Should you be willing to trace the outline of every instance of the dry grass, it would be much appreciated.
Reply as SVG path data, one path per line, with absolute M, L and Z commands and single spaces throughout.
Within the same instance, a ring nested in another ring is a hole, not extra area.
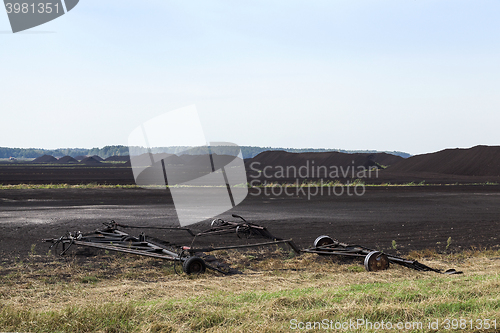
M 496 320 L 500 327 L 500 251 L 473 251 L 444 255 L 429 251 L 411 253 L 422 262 L 436 268 L 455 268 L 465 271 L 463 275 L 447 276 L 429 272 L 424 273 L 397 266 L 382 272 L 365 272 L 360 262 L 327 258 L 308 254 L 295 257 L 280 249 L 245 252 L 219 252 L 216 256 L 224 258 L 243 270 L 244 274 L 225 276 L 212 272 L 199 276 L 176 275 L 170 262 L 125 255 L 82 256 L 62 258 L 32 254 L 22 261 L 2 262 L 0 269 L 0 331 L 61 332 L 184 332 L 196 331 L 217 332 L 290 332 L 290 320 L 310 322 L 326 319 L 337 321 L 355 320 L 361 318 L 372 321 L 428 321 L 433 319 L 456 318 Z

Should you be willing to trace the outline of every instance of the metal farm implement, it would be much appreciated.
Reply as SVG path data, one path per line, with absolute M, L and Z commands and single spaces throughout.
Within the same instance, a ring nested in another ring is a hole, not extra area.
M 51 248 L 61 245 L 62 249 L 59 255 L 64 255 L 73 245 L 96 248 L 145 256 L 174 261 L 174 270 L 177 262 L 181 263 L 183 271 L 187 274 L 197 274 L 204 273 L 207 268 L 225 274 L 238 273 L 228 265 L 220 262 L 213 256 L 206 254 L 214 251 L 221 250 L 268 246 L 280 244 L 287 244 L 297 253 L 301 252 L 291 240 L 286 240 L 275 237 L 264 227 L 247 222 L 241 217 L 237 215 L 232 216 L 240 218 L 243 222 L 235 222 L 218 219 L 213 221 L 210 229 L 195 234 L 189 228 L 171 227 L 134 226 L 119 224 L 114 221 L 103 223 L 106 228 L 88 233 L 75 232 L 67 234 L 57 239 L 47 239 L 43 241 L 52 243 Z M 122 231 L 118 228 L 157 229 L 162 229 L 184 231 L 188 232 L 193 238 L 192 245 L 197 237 L 235 233 L 240 238 L 250 239 L 255 236 L 271 239 L 267 242 L 239 245 L 197 248 L 190 246 L 180 246 L 152 237 L 148 236 L 143 233 L 136 237 Z
M 364 258 L 364 266 L 367 271 L 376 271 L 388 269 L 390 263 L 396 264 L 420 271 L 432 271 L 445 274 L 455 274 L 462 273 L 452 269 L 442 272 L 412 260 L 385 254 L 362 246 L 345 244 L 337 241 L 328 236 L 320 236 L 315 240 L 312 248 L 304 249 L 299 249 L 292 239 L 284 239 L 274 236 L 263 226 L 247 222 L 243 217 L 233 214 L 232 216 L 240 219 L 241 221 L 227 221 L 220 219 L 213 220 L 210 229 L 195 233 L 191 229 L 176 227 L 164 227 L 132 226 L 120 224 L 113 221 L 104 223 L 106 228 L 89 233 L 73 232 L 56 239 L 45 239 L 44 241 L 52 243 L 51 248 L 61 245 L 62 249 L 60 255 L 64 255 L 73 245 L 96 248 L 145 256 L 173 261 L 176 273 L 176 264 L 180 263 L 185 274 L 197 274 L 204 273 L 207 268 L 224 274 L 233 274 L 238 272 L 228 265 L 220 262 L 212 255 L 206 254 L 218 250 L 238 249 L 286 244 L 297 254 L 304 253 L 315 253 L 323 256 L 332 255 L 338 255 Z M 148 236 L 143 233 L 136 237 L 123 232 L 118 228 L 161 229 L 187 231 L 193 238 L 190 246 L 180 246 L 152 237 Z M 264 238 L 270 240 L 266 242 L 239 245 L 235 245 L 215 247 L 192 247 L 198 237 L 226 234 L 236 234 L 238 238 L 246 239 L 255 238 Z
M 121 225 L 113 221 L 104 224 L 106 228 L 88 233 L 81 233 L 80 231 L 68 234 L 57 239 L 45 239 L 44 241 L 53 243 L 50 248 L 55 247 L 62 246 L 62 251 L 59 255 L 63 255 L 74 245 L 96 248 L 145 256 L 182 263 L 182 267 L 185 273 L 189 274 L 194 273 L 204 273 L 207 267 L 217 271 L 222 271 L 219 267 L 206 264 L 205 260 L 197 256 L 186 257 L 182 256 L 182 252 L 172 244 L 164 241 L 152 238 L 141 233 L 138 237 L 132 236 L 122 231 L 118 230 L 118 227 L 127 228 L 137 228 L 132 226 Z M 185 230 L 194 236 L 189 229 L 183 228 L 167 227 L 159 229 Z
M 399 265 L 419 271 L 431 271 L 444 274 L 458 274 L 463 273 L 457 271 L 454 269 L 449 269 L 444 272 L 440 270 L 429 267 L 414 260 L 409 260 L 399 257 L 382 253 L 382 252 L 364 247 L 359 245 L 352 245 L 340 242 L 331 238 L 331 237 L 324 235 L 316 238 L 312 248 L 302 250 L 302 252 L 310 253 L 314 253 L 325 256 L 326 255 L 338 255 L 364 258 L 364 266 L 367 271 L 378 271 L 388 269 L 390 263 Z

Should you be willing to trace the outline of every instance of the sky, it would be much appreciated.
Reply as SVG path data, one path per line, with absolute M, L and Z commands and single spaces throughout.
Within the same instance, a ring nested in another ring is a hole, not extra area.
M 451 0 L 330 0 L 326 1 L 164 0 L 82 0 L 73 10 L 57 19 L 24 32 L 13 34 L 5 10 L 0 12 L 0 147 L 85 148 L 127 144 L 129 135 L 140 125 L 173 110 L 195 105 L 207 140 L 232 142 L 239 145 L 275 147 L 394 150 L 418 154 L 459 147 L 465 148 L 477 145 L 500 145 L 500 3 L 496 0 L 471 1 Z

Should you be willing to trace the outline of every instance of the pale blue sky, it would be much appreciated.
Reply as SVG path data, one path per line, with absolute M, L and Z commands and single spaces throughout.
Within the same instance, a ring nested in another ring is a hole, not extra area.
M 65 147 L 92 147 L 127 143 L 128 134 L 140 124 L 163 113 L 193 104 L 197 107 L 209 141 L 229 141 L 241 145 L 359 149 L 398 150 L 416 154 L 457 147 L 468 147 L 480 144 L 499 145 L 500 95 L 500 1 L 355 0 L 335 1 L 252 1 L 80 0 L 78 6 L 61 18 L 22 33 L 11 34 L 6 11 L 0 11 L 0 112 L 2 123 L 0 146 L 52 148 Z

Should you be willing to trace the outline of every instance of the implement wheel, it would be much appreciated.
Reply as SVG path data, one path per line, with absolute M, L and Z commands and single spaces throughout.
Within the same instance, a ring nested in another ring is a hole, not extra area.
M 327 245 L 335 245 L 335 241 L 329 236 L 324 235 L 322 236 L 317 237 L 313 244 L 314 247 L 319 247 Z M 333 251 L 327 248 L 323 248 L 325 249 L 319 249 L 316 251 L 331 252 Z M 321 256 L 325 256 L 328 254 L 324 253 L 317 253 Z
M 389 265 L 389 261 L 388 257 L 384 254 L 378 251 L 372 251 L 366 255 L 364 262 L 364 264 L 366 271 L 377 271 L 384 270 L 388 269 Z
M 225 223 L 226 222 L 221 219 L 215 219 L 211 222 L 211 226 L 212 228 L 219 227 L 225 224 Z
M 330 245 L 335 245 L 335 241 L 330 237 L 326 235 L 322 235 L 322 236 L 317 237 L 313 244 L 314 248 Z M 322 248 L 324 249 L 318 249 L 318 251 L 328 252 L 332 252 L 332 250 L 327 248 Z M 320 255 L 327 255 L 325 254 L 317 253 Z
M 252 231 L 250 227 L 244 226 L 237 226 L 236 230 L 236 234 L 238 238 L 243 239 L 249 239 L 252 235 Z
M 204 273 L 206 269 L 206 265 L 204 260 L 203 259 L 199 257 L 193 256 L 184 261 L 183 266 L 183 271 L 187 274 L 202 274 Z
M 322 236 L 317 237 L 313 244 L 314 247 L 319 247 L 327 245 L 334 244 L 334 240 L 330 237 L 326 235 L 322 235 Z

